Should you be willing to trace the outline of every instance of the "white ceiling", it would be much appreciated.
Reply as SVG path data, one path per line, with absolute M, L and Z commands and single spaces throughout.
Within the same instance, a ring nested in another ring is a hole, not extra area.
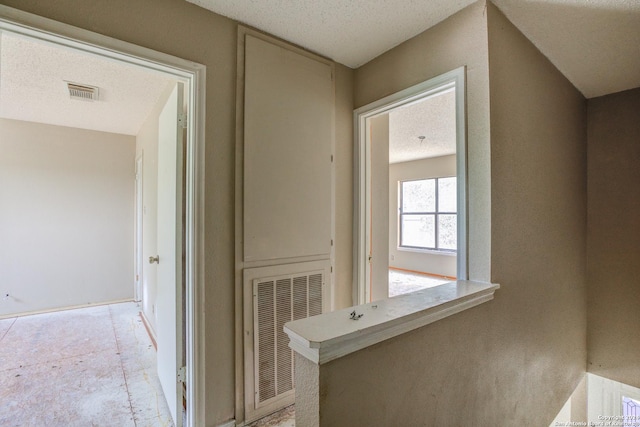
M 588 99 L 633 88 L 640 87 L 640 0 L 493 0 L 503 12 L 550 60 Z
M 389 113 L 389 163 L 396 163 L 432 157 L 442 156 L 456 153 L 455 90 L 452 89 L 422 101 L 395 109 Z M 424 136 L 423 141 L 418 137 Z
M 186 0 L 215 12 L 239 21 L 299 45 L 350 67 L 356 68 L 404 41 L 418 34 L 475 1 L 470 0 L 261 0 Z M 640 86 L 640 0 L 493 0 L 505 14 L 555 65 L 585 96 L 589 98 Z
M 43 42 L 4 32 L 0 34 L 0 117 L 5 118 L 131 135 L 136 135 L 144 121 L 162 94 L 174 80 L 165 75 L 130 65 Z M 71 100 L 66 85 L 66 81 L 99 87 L 99 100 L 94 102 Z
M 477 0 L 295 0 L 186 0 L 222 15 L 247 24 L 353 68 L 357 68 L 377 56 L 442 21 Z
M 135 135 L 159 97 L 172 80 L 164 75 L 42 42 L 37 42 L 3 32 L 0 36 L 0 117 Z M 218 13 L 248 24 L 354 68 L 359 66 L 443 20 L 475 0 L 299 0 L 188 0 Z M 493 0 L 496 4 L 587 98 L 640 87 L 640 0 Z M 69 100 L 65 80 L 100 87 L 100 100 L 94 103 Z

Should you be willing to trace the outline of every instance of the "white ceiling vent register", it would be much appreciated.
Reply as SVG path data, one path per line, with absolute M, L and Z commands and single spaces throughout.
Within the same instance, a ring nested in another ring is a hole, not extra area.
M 70 82 L 66 82 L 70 96 L 70 99 L 74 100 L 93 101 L 97 101 L 99 98 L 99 88 L 97 87 L 74 83 Z

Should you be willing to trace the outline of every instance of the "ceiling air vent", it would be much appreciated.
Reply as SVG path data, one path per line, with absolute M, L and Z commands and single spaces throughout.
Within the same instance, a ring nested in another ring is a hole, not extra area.
M 70 99 L 76 100 L 93 101 L 97 101 L 99 96 L 99 88 L 91 86 L 67 82 L 67 84 L 70 96 Z

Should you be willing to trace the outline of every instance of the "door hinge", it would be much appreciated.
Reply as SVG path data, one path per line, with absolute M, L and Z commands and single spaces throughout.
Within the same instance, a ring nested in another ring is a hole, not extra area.
M 178 369 L 177 376 L 177 381 L 181 383 L 185 383 L 186 381 L 186 366 L 182 366 L 182 367 Z
M 178 116 L 178 125 L 183 128 L 187 128 L 187 116 L 186 114 L 182 114 Z

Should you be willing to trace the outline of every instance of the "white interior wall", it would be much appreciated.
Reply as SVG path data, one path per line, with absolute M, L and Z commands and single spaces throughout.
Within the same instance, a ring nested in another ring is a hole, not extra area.
M 167 100 L 175 83 L 171 82 L 161 96 L 141 127 L 136 137 L 136 158 L 142 157 L 143 169 L 143 219 L 142 244 L 143 248 L 142 279 L 142 310 L 151 327 L 155 332 L 156 324 L 156 312 L 155 308 L 157 297 L 157 267 L 148 263 L 149 256 L 157 256 L 157 198 L 158 188 L 157 184 L 158 174 L 158 135 L 159 115 Z
M 0 299 L 0 316 L 42 311 L 129 299 L 134 297 L 134 210 L 135 138 L 130 136 L 4 119 L 0 119 L 0 292 L 10 297 Z
M 391 164 L 389 166 L 389 266 L 396 268 L 447 276 L 456 277 L 456 256 L 449 254 L 442 254 L 406 249 L 399 249 L 398 224 L 398 209 L 399 193 L 398 182 L 402 181 L 452 176 L 456 176 L 456 155 L 445 156 Z

